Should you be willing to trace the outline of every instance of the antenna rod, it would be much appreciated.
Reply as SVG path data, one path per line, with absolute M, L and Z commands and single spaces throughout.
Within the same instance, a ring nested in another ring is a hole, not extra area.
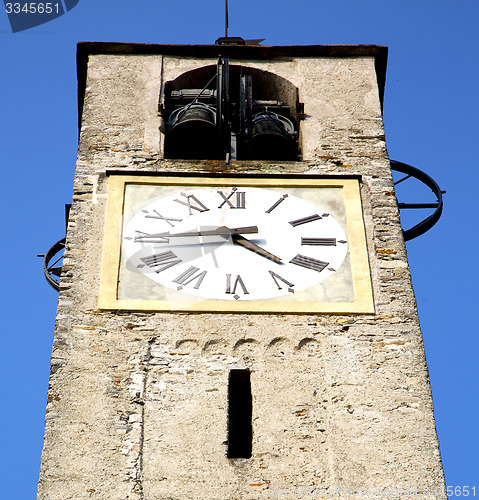
M 225 0 L 225 36 L 227 39 L 228 35 L 229 20 L 228 17 L 228 0 Z

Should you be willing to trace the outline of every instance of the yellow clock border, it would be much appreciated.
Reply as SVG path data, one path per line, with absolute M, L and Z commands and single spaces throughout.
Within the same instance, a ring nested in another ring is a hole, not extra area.
M 179 177 L 173 176 L 151 176 L 115 175 L 109 177 L 108 196 L 99 297 L 99 309 L 160 312 L 172 311 L 205 312 L 292 313 L 327 313 L 340 314 L 357 313 L 370 314 L 374 313 L 374 303 L 373 298 L 358 179 L 294 177 L 257 177 L 249 178 L 239 177 L 213 178 L 209 176 Z M 146 184 L 191 186 L 301 187 L 323 188 L 342 187 L 347 221 L 347 231 L 355 300 L 351 302 L 265 302 L 259 301 L 249 302 L 212 300 L 198 301 L 118 300 L 117 295 L 121 249 L 121 232 L 123 212 L 123 199 L 126 184 Z

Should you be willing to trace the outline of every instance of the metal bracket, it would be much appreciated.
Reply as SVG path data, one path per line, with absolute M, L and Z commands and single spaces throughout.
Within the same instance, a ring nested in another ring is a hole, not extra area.
M 429 203 L 410 203 L 398 202 L 398 206 L 399 210 L 412 209 L 422 210 L 423 209 L 434 209 L 433 213 L 409 229 L 403 229 L 404 238 L 406 242 L 423 234 L 434 226 L 441 216 L 443 208 L 443 202 L 442 195 L 446 192 L 441 190 L 437 183 L 428 175 L 424 172 L 410 165 L 394 160 L 390 160 L 392 170 L 406 175 L 394 183 L 395 186 L 409 179 L 415 179 L 428 187 L 437 198 L 435 202 Z
M 63 254 L 65 246 L 65 242 L 66 238 L 62 238 L 62 239 L 58 241 L 49 249 L 45 255 L 38 255 L 44 257 L 44 274 L 47 281 L 54 290 L 59 291 L 60 287 L 59 283 L 62 269 L 62 264 Z

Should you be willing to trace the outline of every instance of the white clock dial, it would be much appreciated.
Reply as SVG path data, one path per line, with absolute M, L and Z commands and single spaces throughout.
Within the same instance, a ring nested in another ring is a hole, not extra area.
M 251 187 L 219 187 L 195 188 L 184 186 L 183 189 L 154 200 L 133 216 L 123 230 L 122 238 L 123 258 L 127 258 L 127 268 L 141 273 L 161 285 L 191 295 L 210 299 L 251 301 L 277 298 L 307 289 L 325 280 L 339 269 L 348 252 L 347 238 L 342 228 L 333 216 L 316 204 L 279 190 Z

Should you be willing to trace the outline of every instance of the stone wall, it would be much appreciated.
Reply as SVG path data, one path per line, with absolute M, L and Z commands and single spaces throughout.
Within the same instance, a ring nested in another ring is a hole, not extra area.
M 281 58 L 266 60 L 243 60 L 239 63 L 273 72 L 293 82 L 299 89 L 307 118 L 301 123 L 302 162 L 234 162 L 226 169 L 224 162 L 163 160 L 158 105 L 161 85 L 188 70 L 215 63 L 215 59 L 155 55 L 97 54 L 89 58 L 80 143 L 59 299 L 46 418 L 45 440 L 38 499 L 233 499 L 326 497 L 340 491 L 347 498 L 357 489 L 397 499 L 415 491 L 418 498 L 446 498 L 445 494 L 427 494 L 444 487 L 425 357 L 385 143 L 374 57 Z M 97 310 L 108 181 L 107 169 L 158 172 L 247 173 L 360 175 L 376 315 L 311 315 L 140 313 L 101 311 Z M 235 368 L 250 368 L 253 399 L 253 455 L 251 459 L 226 459 L 228 372 Z

